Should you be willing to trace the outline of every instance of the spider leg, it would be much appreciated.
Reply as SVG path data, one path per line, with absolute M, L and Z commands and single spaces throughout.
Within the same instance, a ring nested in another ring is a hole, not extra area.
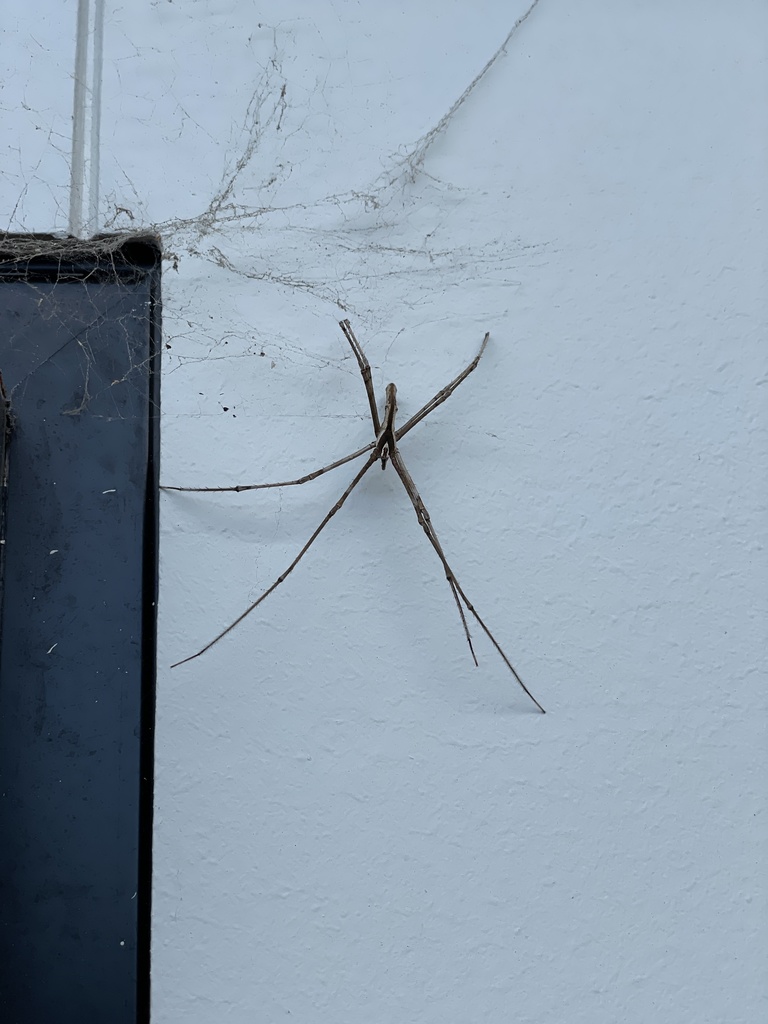
M 243 621 L 257 607 L 287 578 L 315 541 L 329 521 L 342 507 L 354 489 L 366 473 L 380 457 L 374 452 L 359 471 L 336 503 L 326 515 L 290 565 L 278 578 L 274 583 L 267 588 L 242 614 L 223 630 L 212 640 L 194 654 L 175 663 L 170 667 L 174 668 L 197 658 L 206 652 Z
M 378 437 L 381 427 L 373 385 L 370 365 L 363 351 L 352 330 L 349 320 L 345 319 L 339 322 L 341 328 L 353 351 L 358 363 L 363 380 L 369 404 L 375 437 Z
M 374 441 L 362 448 L 328 465 L 296 479 L 280 482 L 249 485 L 241 485 L 221 487 L 188 487 L 161 485 L 160 490 L 195 492 L 236 492 L 292 486 L 308 482 L 368 452 L 376 446 L 378 442 Z
M 427 513 L 416 490 L 414 483 L 398 451 L 391 458 L 392 464 L 400 477 L 413 504 L 420 522 L 444 567 L 447 580 L 458 609 L 467 642 L 476 668 L 478 663 L 465 615 L 453 575 Z M 421 503 L 422 513 L 417 505 L 417 501 Z M 416 502 L 412 496 L 416 496 Z
M 396 437 L 399 441 L 408 431 L 448 398 L 462 382 L 477 366 L 489 340 L 489 333 L 486 332 L 477 355 L 463 371 L 450 383 L 442 389 L 402 426 L 396 432 Z
M 310 481 L 368 452 L 377 444 L 381 426 L 373 386 L 370 366 L 361 346 L 354 335 L 349 320 L 341 320 L 340 325 L 351 347 L 359 365 L 369 404 L 376 440 L 349 455 L 313 472 L 292 480 L 261 484 L 217 487 L 188 487 L 161 485 L 160 490 L 214 493 L 247 491 L 299 485 Z
M 463 601 L 468 611 L 473 615 L 496 649 L 520 686 L 541 712 L 546 713 L 544 709 L 528 689 L 497 641 L 466 596 L 447 561 L 431 522 L 430 516 L 400 455 L 396 448 L 390 455 L 390 460 L 399 476 L 414 507 L 417 518 L 431 544 L 435 550 L 442 564 L 451 589 L 460 608 L 459 597 Z M 470 649 L 476 664 L 477 662 L 464 615 L 462 610 L 461 616 Z
M 545 710 L 528 689 L 522 680 L 499 644 L 489 629 L 466 596 L 459 584 L 454 578 L 454 582 L 459 593 L 467 608 L 477 621 L 521 687 L 542 713 L 546 713 Z

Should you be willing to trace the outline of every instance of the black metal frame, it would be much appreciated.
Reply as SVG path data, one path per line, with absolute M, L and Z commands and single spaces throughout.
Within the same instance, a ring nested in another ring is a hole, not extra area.
M 160 303 L 160 243 L 155 237 L 105 237 L 88 241 L 39 236 L 5 236 L 0 242 L 0 371 L 4 371 L 14 430 L 8 445 L 9 481 L 6 526 L 5 592 L 0 621 L 0 1017 L 9 1024 L 107 1020 L 112 1024 L 146 1024 L 149 1018 L 151 878 L 158 527 Z M 40 545 L 55 545 L 76 551 L 60 572 Z M 35 328 L 35 295 L 55 304 L 56 316 Z M 47 629 L 63 644 L 58 652 L 43 650 Z M 83 387 L 82 360 L 86 352 L 88 373 Z M 101 486 L 108 478 L 117 482 L 116 489 Z M 136 885 L 135 903 L 125 887 Z M 92 323 L 82 319 L 92 307 Z

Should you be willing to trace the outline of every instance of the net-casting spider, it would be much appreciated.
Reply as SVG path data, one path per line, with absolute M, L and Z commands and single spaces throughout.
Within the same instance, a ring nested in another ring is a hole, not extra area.
M 380 461 L 383 470 L 390 461 L 401 481 L 415 510 L 418 521 L 441 562 L 459 613 L 464 632 L 475 664 L 478 665 L 464 610 L 464 606 L 477 621 L 521 687 L 543 714 L 544 709 L 530 692 L 495 638 L 466 596 L 447 561 L 426 508 L 407 469 L 397 444 L 412 428 L 448 398 L 459 385 L 477 366 L 488 342 L 489 334 L 485 334 L 478 353 L 472 361 L 454 380 L 441 390 L 401 427 L 395 427 L 396 403 L 396 387 L 393 382 L 386 386 L 383 420 L 379 416 L 372 381 L 370 365 L 347 320 L 342 320 L 340 325 L 358 363 L 367 395 L 375 439 L 371 443 L 328 465 L 297 479 L 274 483 L 220 487 L 181 487 L 165 486 L 163 490 L 203 492 L 235 492 L 300 485 L 368 453 L 368 458 L 336 503 L 326 515 L 290 565 L 240 616 L 197 652 L 171 666 L 176 667 L 201 656 L 231 631 L 262 603 L 290 574 L 312 545 L 330 520 L 340 509 L 374 463 Z

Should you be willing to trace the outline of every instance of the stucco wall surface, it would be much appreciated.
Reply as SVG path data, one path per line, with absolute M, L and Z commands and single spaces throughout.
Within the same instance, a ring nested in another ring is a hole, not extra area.
M 287 566 L 355 474 L 351 464 L 301 486 L 236 494 L 163 494 L 153 931 L 153 1022 L 557 1024 L 752 1024 L 766 1013 L 766 434 L 766 6 L 757 0 L 713 2 L 422 0 L 419 4 L 310 0 L 167 0 L 105 7 L 100 131 L 90 134 L 90 161 L 98 155 L 97 230 L 158 230 L 164 241 L 163 484 L 207 486 L 268 482 L 305 474 L 372 440 L 363 383 L 336 321 L 348 316 L 370 360 L 377 395 L 396 381 L 401 423 L 472 360 L 486 330 L 491 338 L 475 373 L 402 442 L 402 452 L 458 580 L 548 714 L 539 715 L 479 629 L 472 628 L 480 665 L 474 668 L 446 579 L 394 471 L 373 468 L 288 580 L 234 631 L 199 659 L 171 670 L 237 617 Z M 11 231 L 68 230 L 75 2 L 50 1 L 8 13 L 2 210 Z

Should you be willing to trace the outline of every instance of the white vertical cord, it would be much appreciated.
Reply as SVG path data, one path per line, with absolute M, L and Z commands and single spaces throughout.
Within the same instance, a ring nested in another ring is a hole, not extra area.
M 85 155 L 85 124 L 88 22 L 89 18 L 89 0 L 79 0 L 77 19 L 74 83 L 70 196 L 69 233 L 76 237 L 80 237 L 82 233 L 82 223 Z
M 73 107 L 69 226 L 69 233 L 76 237 L 90 236 L 98 229 L 100 134 L 103 53 L 104 0 L 94 0 L 93 9 L 89 0 L 79 0 L 77 17 Z
M 100 144 L 101 109 L 103 66 L 104 4 L 104 0 L 95 0 L 95 7 L 93 41 L 93 62 L 90 149 L 90 174 L 88 236 L 97 232 L 99 224 Z

